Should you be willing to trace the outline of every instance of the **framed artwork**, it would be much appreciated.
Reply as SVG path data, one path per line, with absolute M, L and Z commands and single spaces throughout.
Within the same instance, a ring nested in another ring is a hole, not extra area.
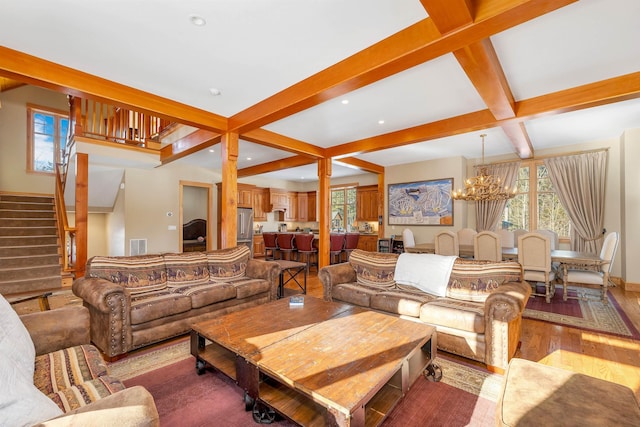
M 388 184 L 388 225 L 453 225 L 453 201 L 451 197 L 451 192 L 453 188 L 453 178 L 393 184 Z

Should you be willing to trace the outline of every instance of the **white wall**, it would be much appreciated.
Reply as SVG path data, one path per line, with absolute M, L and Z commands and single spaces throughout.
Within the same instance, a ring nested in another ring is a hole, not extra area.
M 634 129 L 625 131 L 622 139 L 620 189 L 621 194 L 619 208 L 622 220 L 621 237 L 617 258 L 621 264 L 621 274 L 627 283 L 640 286 L 640 243 L 640 226 L 638 222 L 640 215 L 640 168 L 638 164 L 640 160 L 640 129 Z

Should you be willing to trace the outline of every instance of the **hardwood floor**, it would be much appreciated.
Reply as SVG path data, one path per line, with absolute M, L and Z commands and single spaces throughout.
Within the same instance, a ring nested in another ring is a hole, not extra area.
M 516 354 L 517 357 L 586 374 L 595 377 L 625 385 L 632 389 L 640 401 L 640 341 L 591 332 L 564 326 L 560 326 L 536 320 L 523 319 L 521 347 Z M 640 292 L 625 292 L 620 286 L 609 289 L 636 328 L 640 331 Z M 307 280 L 307 294 L 322 299 L 323 289 L 316 272 L 312 269 Z M 287 287 L 284 295 L 296 293 L 296 289 Z

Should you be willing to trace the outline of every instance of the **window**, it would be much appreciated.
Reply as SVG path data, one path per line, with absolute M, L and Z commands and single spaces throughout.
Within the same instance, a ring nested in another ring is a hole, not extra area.
M 517 195 L 508 201 L 502 216 L 502 227 L 511 230 L 522 229 L 526 230 L 547 229 L 554 231 L 558 234 L 559 238 L 568 239 L 570 232 L 570 223 L 568 215 L 559 200 L 552 183 L 547 170 L 542 161 L 530 161 L 522 164 L 518 172 L 517 183 Z
M 331 231 L 349 231 L 349 226 L 353 225 L 356 219 L 356 187 L 349 187 L 347 188 L 336 188 L 331 190 Z
M 69 123 L 68 114 L 43 107 L 28 106 L 28 165 L 27 169 L 32 172 L 55 173 L 55 164 L 61 162 L 65 150 Z

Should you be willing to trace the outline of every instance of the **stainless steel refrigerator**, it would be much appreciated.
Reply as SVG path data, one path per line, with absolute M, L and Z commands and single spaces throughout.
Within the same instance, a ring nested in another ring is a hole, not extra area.
M 249 208 L 237 208 L 237 245 L 246 245 L 250 248 L 251 252 L 251 257 L 253 257 L 253 209 Z

